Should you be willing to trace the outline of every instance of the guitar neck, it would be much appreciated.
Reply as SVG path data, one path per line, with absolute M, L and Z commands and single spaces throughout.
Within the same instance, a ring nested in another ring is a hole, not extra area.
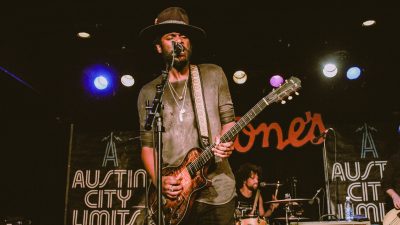
M 290 94 L 294 93 L 299 94 L 295 91 L 301 87 L 301 83 L 299 79 L 295 77 L 291 77 L 288 82 L 288 80 L 281 86 L 277 89 L 272 91 L 268 95 L 263 98 L 244 115 L 240 120 L 236 122 L 234 126 L 227 131 L 220 139 L 221 142 L 227 142 L 232 141 L 237 134 L 246 126 L 263 110 L 272 103 L 285 99 L 286 97 L 290 97 L 291 100 Z M 193 175 L 202 168 L 208 161 L 214 157 L 212 150 L 217 144 L 213 143 L 202 152 L 199 157 L 192 162 L 187 166 L 188 171 Z
M 232 141 L 237 134 L 246 126 L 264 109 L 272 102 L 269 98 L 269 96 L 266 96 L 258 102 L 255 106 L 236 122 L 234 126 L 227 131 L 226 133 L 221 136 L 220 141 L 225 142 Z M 189 166 L 188 170 L 194 173 L 201 169 L 208 161 L 214 157 L 212 150 L 216 145 L 214 142 L 213 144 L 206 148 L 197 159 L 192 162 Z

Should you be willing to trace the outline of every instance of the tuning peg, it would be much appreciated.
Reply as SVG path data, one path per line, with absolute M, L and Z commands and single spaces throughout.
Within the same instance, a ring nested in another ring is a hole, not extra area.
M 295 95 L 299 95 L 299 94 L 296 90 Z
M 288 96 L 288 100 L 292 100 L 294 98 L 292 96 Z
M 282 99 L 281 104 L 285 104 L 286 102 L 287 101 L 283 100 Z

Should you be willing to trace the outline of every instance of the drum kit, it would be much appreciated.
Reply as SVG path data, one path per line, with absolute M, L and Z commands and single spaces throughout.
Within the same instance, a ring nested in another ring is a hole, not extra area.
M 307 202 L 311 200 L 312 199 L 301 198 L 297 198 L 293 199 L 289 198 L 287 199 L 277 200 L 265 202 L 268 204 L 269 203 L 278 203 L 284 205 L 285 212 L 285 216 L 283 217 L 277 217 L 273 219 L 279 223 L 279 222 L 283 222 L 287 225 L 291 222 L 297 222 L 307 220 L 310 218 L 302 217 L 302 215 L 304 211 L 301 206 L 302 206 L 302 202 Z
M 302 198 L 290 198 L 290 196 L 284 196 L 287 198 L 280 200 L 275 200 L 264 202 L 266 204 L 270 204 L 277 203 L 281 206 L 284 206 L 285 216 L 281 217 L 277 217 L 268 219 L 261 216 L 246 214 L 252 211 L 252 207 L 247 205 L 242 205 L 239 203 L 235 211 L 235 221 L 236 221 L 235 225 L 269 225 L 271 220 L 275 224 L 284 224 L 289 225 L 290 222 L 306 221 L 311 219 L 302 216 L 304 211 L 302 208 L 303 202 L 308 202 L 312 199 Z M 279 186 L 284 184 L 277 182 L 279 183 L 263 183 L 264 186 L 276 186 L 275 196 L 277 196 L 277 191 Z

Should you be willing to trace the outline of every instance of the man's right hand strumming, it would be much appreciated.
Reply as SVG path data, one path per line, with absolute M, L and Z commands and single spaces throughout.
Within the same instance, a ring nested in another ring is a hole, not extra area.
M 180 184 L 182 180 L 173 176 L 163 176 L 162 179 L 162 190 L 163 194 L 169 198 L 174 199 L 182 192 L 183 188 L 184 187 Z

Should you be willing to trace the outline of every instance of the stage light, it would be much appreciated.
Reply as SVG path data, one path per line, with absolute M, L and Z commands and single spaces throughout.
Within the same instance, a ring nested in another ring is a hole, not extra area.
M 357 67 L 352 67 L 348 69 L 346 75 L 348 79 L 353 80 L 358 78 L 361 74 L 361 69 Z
M 327 76 L 325 77 L 331 78 L 337 75 L 338 70 L 335 64 L 329 63 L 324 66 L 323 71 L 324 76 Z
M 94 82 L 95 87 L 100 90 L 102 90 L 106 89 L 108 85 L 108 81 L 107 78 L 101 75 L 95 78 L 93 84 Z
M 238 70 L 240 71 L 236 71 L 233 75 L 233 78 L 234 82 L 238 84 L 242 84 L 246 82 L 247 80 L 247 75 L 244 71 Z
M 92 95 L 109 95 L 113 93 L 115 89 L 114 85 L 117 77 L 116 72 L 110 65 L 106 64 L 94 64 L 86 67 L 83 73 L 83 84 L 86 91 L 87 91 Z
M 123 75 L 121 78 L 121 82 L 124 86 L 129 87 L 133 86 L 135 82 L 135 80 L 131 75 L 127 74 L 128 75 Z
M 78 31 L 77 36 L 81 38 L 86 39 L 91 37 L 90 33 L 86 32 L 79 32 Z
M 374 20 L 367 20 L 363 22 L 362 25 L 363 26 L 371 26 L 376 24 L 376 21 Z
M 270 82 L 271 86 L 275 87 L 276 88 L 280 86 L 284 81 L 283 77 L 279 75 L 275 75 L 270 78 Z

